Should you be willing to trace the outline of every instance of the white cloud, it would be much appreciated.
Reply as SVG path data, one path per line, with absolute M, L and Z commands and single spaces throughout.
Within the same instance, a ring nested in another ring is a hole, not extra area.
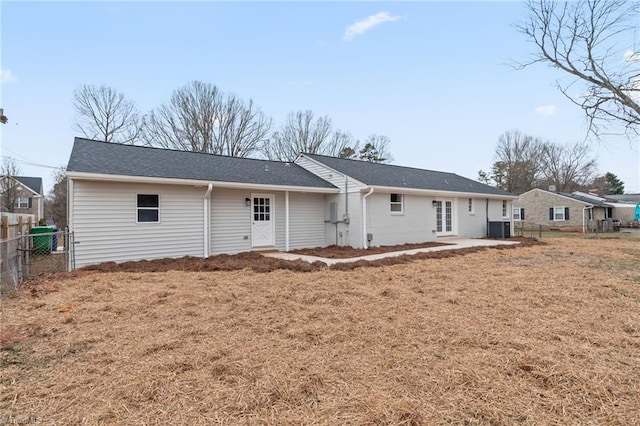
M 536 108 L 535 111 L 537 114 L 543 117 L 548 117 L 552 116 L 556 113 L 557 107 L 554 105 L 544 105 Z
M 17 81 L 18 80 L 14 77 L 10 69 L 0 69 L 0 83 L 12 83 Z
M 401 16 L 396 16 L 392 15 L 387 12 L 382 12 L 372 15 L 360 21 L 355 22 L 347 28 L 342 39 L 347 41 L 352 40 L 355 36 L 363 34 L 376 26 L 386 22 L 391 22 L 399 20 Z
M 624 58 L 625 62 L 636 62 L 640 63 L 640 52 L 635 52 L 631 50 L 627 50 L 624 54 Z

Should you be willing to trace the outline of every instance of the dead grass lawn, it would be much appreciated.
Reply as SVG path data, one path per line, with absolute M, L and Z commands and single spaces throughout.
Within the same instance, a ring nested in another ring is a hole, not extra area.
M 284 270 L 262 273 L 243 271 L 138 273 L 128 272 L 85 272 L 76 278 L 51 281 L 2 301 L 0 418 L 39 418 L 54 424 L 409 424 L 637 424 L 640 414 L 640 249 L 638 241 L 550 239 L 547 245 L 505 250 L 491 249 L 443 259 L 425 259 L 399 265 L 341 271 L 325 269 L 306 273 Z

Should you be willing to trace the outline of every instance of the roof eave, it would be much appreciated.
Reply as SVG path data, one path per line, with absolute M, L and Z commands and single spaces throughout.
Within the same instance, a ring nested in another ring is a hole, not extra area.
M 367 192 L 372 188 L 376 191 L 385 192 L 395 192 L 407 194 L 421 195 L 430 196 L 428 195 L 439 196 L 449 196 L 474 198 L 481 198 L 498 199 L 502 200 L 509 199 L 515 200 L 519 198 L 517 195 L 497 194 L 493 194 L 473 192 L 451 191 L 412 188 L 369 185 L 360 190 Z
M 72 179 L 77 180 L 88 180 L 114 182 L 131 183 L 165 184 L 178 185 L 203 186 L 211 184 L 215 187 L 221 188 L 238 189 L 252 189 L 282 191 L 307 192 L 310 193 L 336 193 L 341 191 L 337 188 L 310 187 L 304 186 L 262 184 L 208 180 L 155 177 L 120 175 L 102 174 L 83 172 L 66 171 L 67 176 Z

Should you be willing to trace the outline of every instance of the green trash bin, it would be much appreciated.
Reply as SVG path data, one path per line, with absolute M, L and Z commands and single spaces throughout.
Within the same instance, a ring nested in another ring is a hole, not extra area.
M 30 232 L 33 236 L 33 242 L 32 255 L 43 255 L 50 254 L 52 249 L 52 240 L 53 226 L 35 226 L 37 227 L 32 227 Z M 45 235 L 38 235 L 40 234 L 47 234 Z

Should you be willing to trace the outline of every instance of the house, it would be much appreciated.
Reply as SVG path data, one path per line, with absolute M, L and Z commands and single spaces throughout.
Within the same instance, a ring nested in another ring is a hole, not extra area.
M 44 195 L 42 178 L 38 177 L 12 176 L 2 176 L 0 179 L 0 201 L 1 211 L 22 214 L 31 214 L 35 216 L 36 225 L 40 219 L 44 217 Z
M 510 221 L 511 203 L 516 197 L 509 193 L 453 174 L 306 154 L 300 155 L 295 162 L 286 162 L 241 158 L 102 142 L 76 138 L 67 168 L 68 186 L 68 224 L 75 237 L 76 263 L 78 267 L 101 262 L 188 256 L 206 257 L 217 254 L 269 249 L 285 251 L 336 244 L 358 247 L 432 241 L 444 236 L 481 237 L 486 235 L 488 221 Z
M 479 238 L 487 235 L 487 223 L 491 221 L 510 222 L 511 201 L 518 198 L 507 192 L 454 174 L 392 165 L 375 163 L 311 154 L 302 154 L 296 159 L 296 163 L 340 188 L 340 193 L 327 196 L 326 216 L 333 219 L 327 223 L 327 244 L 349 245 L 359 247 L 416 243 L 435 240 L 439 237 L 453 236 Z M 332 216 L 332 210 L 341 213 Z
M 557 229 L 579 231 L 585 232 L 589 230 L 612 230 L 613 214 L 614 207 L 603 198 L 580 192 L 566 193 L 545 190 L 536 188 L 522 194 L 513 206 L 513 220 L 516 227 L 524 226 L 525 228 L 541 226 L 545 229 Z

